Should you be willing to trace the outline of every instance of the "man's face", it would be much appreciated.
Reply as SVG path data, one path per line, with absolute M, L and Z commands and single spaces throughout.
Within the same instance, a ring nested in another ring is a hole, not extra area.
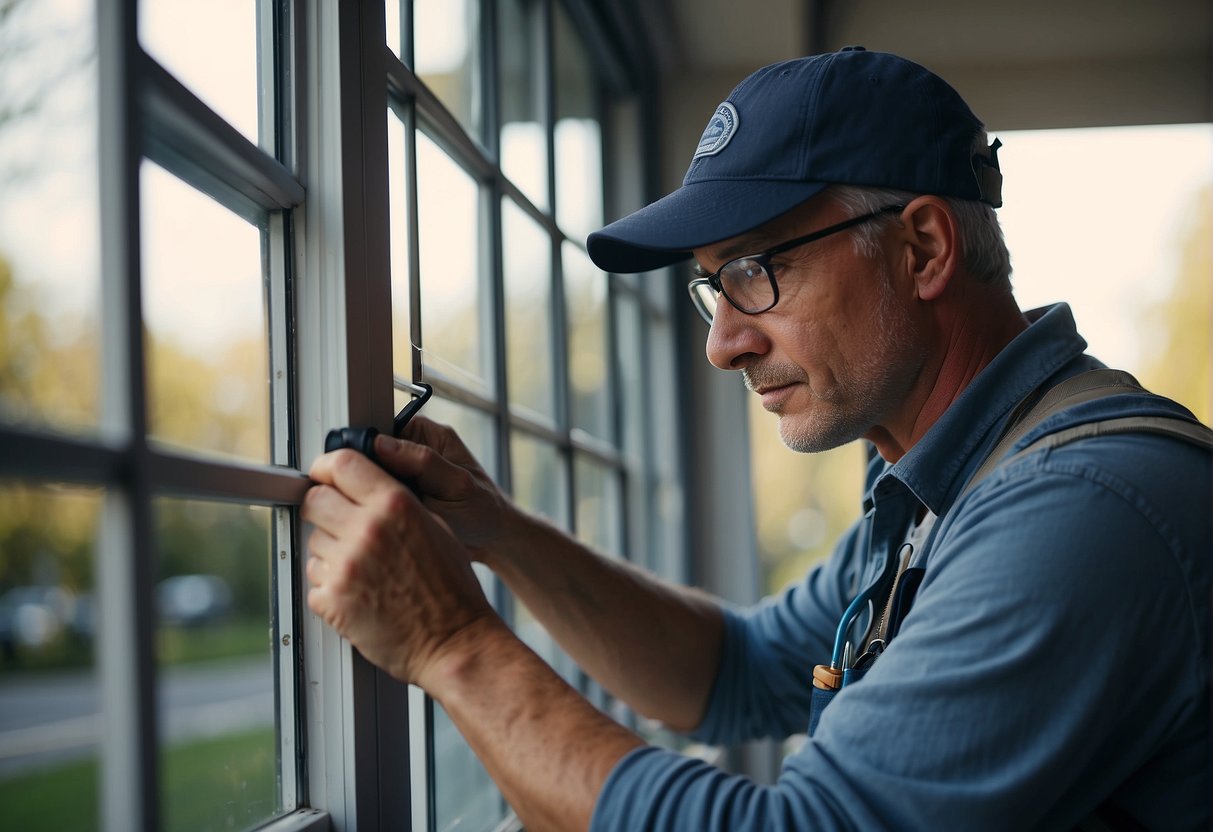
M 761 396 L 764 408 L 779 415 L 781 439 L 795 451 L 814 452 L 836 447 L 896 421 L 922 368 L 927 353 L 920 326 L 913 315 L 914 287 L 898 258 L 904 250 L 884 231 L 881 255 L 873 260 L 856 253 L 851 232 L 832 235 L 771 259 L 780 297 L 775 307 L 758 315 L 743 314 L 721 297 L 710 331 L 706 354 L 716 367 L 743 371 L 748 388 Z M 848 218 L 848 214 L 826 196 L 820 196 L 750 233 L 695 250 L 697 262 L 710 273 L 732 258 L 758 252 Z

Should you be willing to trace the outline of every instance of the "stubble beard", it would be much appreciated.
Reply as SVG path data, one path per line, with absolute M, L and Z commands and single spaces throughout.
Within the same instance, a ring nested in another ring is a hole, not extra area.
M 922 364 L 922 350 L 915 336 L 913 323 L 905 307 L 898 303 L 886 271 L 877 276 L 884 287 L 877 310 L 878 334 L 867 350 L 835 377 L 837 383 L 825 391 L 814 391 L 808 382 L 802 386 L 815 401 L 797 413 L 787 414 L 778 409 L 780 438 L 789 449 L 803 453 L 814 453 L 839 447 L 863 436 L 886 420 L 890 413 L 904 400 L 915 381 Z M 778 368 L 757 367 L 745 372 L 746 384 L 752 387 L 778 383 Z

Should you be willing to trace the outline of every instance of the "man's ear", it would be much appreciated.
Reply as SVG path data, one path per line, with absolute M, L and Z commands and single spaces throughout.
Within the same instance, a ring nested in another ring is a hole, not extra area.
M 944 199 L 934 196 L 921 196 L 911 201 L 902 213 L 903 233 L 906 244 L 905 254 L 907 271 L 914 281 L 918 297 L 924 300 L 936 300 L 946 289 L 960 267 L 961 249 L 956 219 L 950 207 Z

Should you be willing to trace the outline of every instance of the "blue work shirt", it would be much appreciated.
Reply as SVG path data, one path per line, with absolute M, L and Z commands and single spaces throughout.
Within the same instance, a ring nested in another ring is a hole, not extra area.
M 1086 354 L 1068 307 L 1060 305 L 1028 313 L 1033 323 L 989 364 L 927 433 L 895 464 L 872 460 L 863 518 L 841 540 L 830 559 L 801 582 L 745 611 L 727 609 L 723 656 L 698 740 L 719 744 L 804 733 L 808 722 L 812 667 L 829 662 L 835 628 L 848 602 L 879 573 L 923 507 L 940 516 L 916 600 L 891 643 L 863 679 L 837 693 L 810 739 L 786 759 L 777 783 L 765 786 L 656 746 L 637 749 L 619 761 L 603 787 L 592 821 L 593 830 L 1070 829 L 1104 803 L 1153 830 L 1210 828 L 1209 621 L 1212 472 L 1208 453 L 1175 439 L 1142 433 L 1089 438 L 1005 464 L 962 497 L 963 486 L 993 447 L 1017 403 L 1033 390 L 1100 365 Z M 1025 436 L 1017 448 L 1066 425 L 1126 415 L 1188 414 L 1162 398 L 1133 394 L 1095 400 L 1055 415 Z

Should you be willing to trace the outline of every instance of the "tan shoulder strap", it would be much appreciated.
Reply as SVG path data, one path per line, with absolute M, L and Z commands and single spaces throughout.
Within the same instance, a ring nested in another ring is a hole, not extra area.
M 1031 395 L 1017 406 L 1017 411 L 1024 411 L 1013 417 L 1008 429 L 962 490 L 962 496 L 972 489 L 1002 463 L 1017 460 L 1035 451 L 1059 446 L 1082 438 L 1131 432 L 1145 432 L 1166 435 L 1213 449 L 1213 431 L 1203 425 L 1179 417 L 1157 416 L 1122 417 L 1084 424 L 1044 436 L 1008 459 L 1004 459 L 1017 442 L 1035 427 L 1054 414 L 1087 401 L 1126 392 L 1146 392 L 1131 374 L 1119 370 L 1099 369 L 1073 376 L 1050 389 L 1033 405 Z

